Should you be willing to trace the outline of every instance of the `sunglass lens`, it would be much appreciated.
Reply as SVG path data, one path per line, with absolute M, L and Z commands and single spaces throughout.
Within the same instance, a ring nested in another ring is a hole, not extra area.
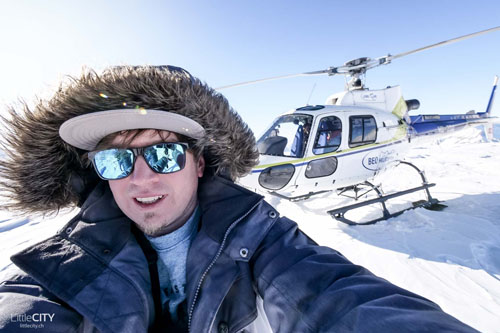
M 184 168 L 185 162 L 185 148 L 183 145 L 175 143 L 162 143 L 145 148 L 144 153 L 144 157 L 146 161 L 151 167 L 155 172 L 166 174 L 167 173 L 172 173 L 180 170 Z
M 101 177 L 105 179 L 112 180 L 120 179 L 126 177 L 131 173 L 133 166 L 133 160 L 134 156 L 132 150 L 122 149 L 108 149 L 106 150 L 100 151 L 95 155 L 94 160 L 94 164 L 97 171 Z

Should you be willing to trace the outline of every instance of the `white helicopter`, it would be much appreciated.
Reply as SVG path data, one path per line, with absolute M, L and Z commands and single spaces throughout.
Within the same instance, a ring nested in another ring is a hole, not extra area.
M 371 90 L 365 87 L 362 80 L 367 70 L 382 65 L 390 64 L 392 60 L 411 54 L 498 30 L 499 26 L 395 55 L 389 55 L 373 59 L 365 57 L 352 60 L 339 67 L 333 67 L 323 70 L 250 81 L 217 88 L 217 90 L 265 81 L 305 75 L 345 75 L 351 78 L 347 84 L 345 91 L 329 96 L 324 105 L 309 105 L 292 110 L 278 117 L 257 141 L 260 156 L 259 163 L 248 176 L 239 179 L 239 184 L 256 191 L 264 191 L 276 196 L 293 201 L 308 199 L 312 196 L 334 190 L 339 194 L 358 200 L 362 196 L 371 191 L 377 193 L 375 198 L 328 211 L 330 215 L 339 221 L 352 225 L 371 224 L 396 216 L 409 209 L 423 206 L 430 209 L 443 209 L 443 205 L 430 195 L 429 188 L 435 185 L 427 182 L 423 172 L 414 165 L 403 160 L 410 146 L 412 135 L 411 121 L 408 111 L 419 108 L 419 100 L 404 100 L 400 86 L 395 86 L 377 90 Z M 383 194 L 381 189 L 370 182 L 375 176 L 400 164 L 408 165 L 418 172 L 422 181 L 422 185 L 390 194 Z M 416 203 L 410 208 L 391 213 L 387 208 L 385 202 L 390 199 L 418 191 L 425 191 L 427 200 Z M 345 216 L 347 211 L 380 202 L 383 213 L 382 217 L 362 222 L 355 222 Z

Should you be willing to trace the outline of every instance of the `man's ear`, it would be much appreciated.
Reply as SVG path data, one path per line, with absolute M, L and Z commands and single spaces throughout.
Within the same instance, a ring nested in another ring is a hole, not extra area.
M 204 156 L 200 156 L 200 157 L 197 162 L 197 174 L 200 179 L 203 176 L 205 167 L 205 161 L 203 157 Z

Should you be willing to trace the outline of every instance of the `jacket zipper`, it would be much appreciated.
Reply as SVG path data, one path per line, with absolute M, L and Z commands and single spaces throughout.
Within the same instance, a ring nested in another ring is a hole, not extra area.
M 229 234 L 236 225 L 238 223 L 247 216 L 261 203 L 262 199 L 260 199 L 256 204 L 243 215 L 235 221 L 228 227 L 226 231 L 223 239 L 216 255 L 202 275 L 198 283 L 197 288 L 194 295 L 194 299 L 188 314 L 188 332 L 191 332 L 191 327 L 192 317 L 201 286 L 208 272 L 213 266 L 220 256 L 222 252 Z M 209 325 L 212 326 L 213 322 Z

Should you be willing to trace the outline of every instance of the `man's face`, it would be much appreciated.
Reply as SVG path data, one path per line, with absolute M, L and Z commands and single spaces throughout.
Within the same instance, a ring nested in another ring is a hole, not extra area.
M 149 167 L 142 156 L 137 157 L 132 174 L 125 178 L 117 180 L 110 180 L 109 184 L 115 200 L 121 210 L 146 234 L 152 236 L 160 236 L 171 232 L 182 226 L 192 214 L 197 203 L 197 196 L 198 178 L 202 177 L 205 164 L 203 157 L 196 161 L 193 154 L 187 151 L 185 167 L 180 171 L 169 174 L 158 174 Z M 165 132 L 160 135 L 156 130 L 148 130 L 134 138 L 128 147 L 134 148 L 148 146 L 162 142 L 175 142 L 179 141 L 175 133 Z M 127 134 L 120 134 L 112 141 L 112 145 L 122 146 Z M 158 199 L 150 203 L 154 198 Z

